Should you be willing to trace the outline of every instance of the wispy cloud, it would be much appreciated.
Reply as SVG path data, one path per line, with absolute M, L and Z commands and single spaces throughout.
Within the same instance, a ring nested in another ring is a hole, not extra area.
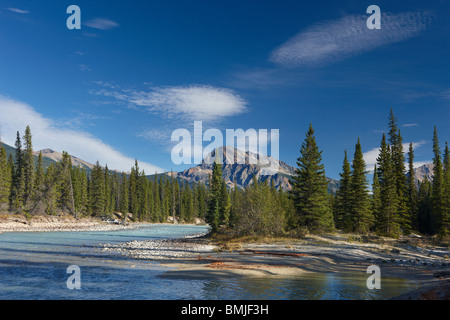
M 387 44 L 403 41 L 412 37 L 419 35 L 431 22 L 433 18 L 432 14 L 428 12 L 409 12 L 397 14 L 382 13 L 382 20 L 381 29 L 377 30 L 369 30 L 366 25 L 368 16 L 360 15 L 350 15 L 337 20 L 322 22 L 312 26 L 302 31 L 273 51 L 270 56 L 270 60 L 275 64 L 288 67 L 315 66 L 330 63 L 380 47 Z
M 402 127 L 417 127 L 420 125 L 416 123 L 406 123 L 408 124 L 403 124 Z
M 91 71 L 91 70 L 87 65 L 83 64 L 79 64 L 77 65 L 81 71 Z
M 93 163 L 98 160 L 103 165 L 107 164 L 109 168 L 124 171 L 129 171 L 134 162 L 134 158 L 130 158 L 106 143 L 86 132 L 79 130 L 65 128 L 51 119 L 47 118 L 35 111 L 32 107 L 25 103 L 7 98 L 0 95 L 0 123 L 2 130 L 2 140 L 8 144 L 13 145 L 17 130 L 23 132 L 27 125 L 30 125 L 33 137 L 33 145 L 35 150 L 46 148 L 50 148 L 60 152 L 67 151 L 68 153 Z M 145 170 L 146 173 L 161 172 L 166 171 L 157 166 L 143 161 L 139 161 L 140 168 Z
M 446 100 L 450 100 L 450 89 L 442 92 L 441 92 L 440 96 L 444 99 Z
M 22 14 L 27 14 L 31 11 L 25 10 L 24 10 L 16 8 L 7 8 L 7 10 L 17 13 Z
M 181 86 L 165 87 L 152 87 L 145 91 L 139 91 L 132 89 L 120 89 L 115 86 L 108 85 L 103 89 L 89 91 L 93 94 L 112 98 L 126 102 L 131 105 L 139 108 L 143 107 L 149 112 L 158 114 L 164 118 L 186 120 L 190 121 L 195 120 L 211 121 L 218 120 L 222 118 L 239 114 L 246 111 L 247 102 L 241 97 L 231 90 L 225 88 L 221 88 L 204 85 Z
M 94 18 L 84 23 L 84 25 L 85 25 L 92 28 L 102 30 L 109 30 L 119 26 L 120 25 L 116 22 L 109 19 L 101 18 Z

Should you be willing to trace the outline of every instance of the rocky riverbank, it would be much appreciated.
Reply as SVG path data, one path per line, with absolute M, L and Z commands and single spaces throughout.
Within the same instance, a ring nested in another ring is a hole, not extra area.
M 402 299 L 450 299 L 450 287 L 449 283 L 450 267 L 449 252 L 447 248 L 413 245 L 406 241 L 390 240 L 378 243 L 351 242 L 338 235 L 323 237 L 311 236 L 301 240 L 283 241 L 276 243 L 242 243 L 230 249 L 216 244 L 203 235 L 180 239 L 135 241 L 118 244 L 104 244 L 100 247 L 106 252 L 116 252 L 133 258 L 157 261 L 171 268 L 161 276 L 169 278 L 198 279 L 224 279 L 232 277 L 255 276 L 297 276 L 308 272 L 341 273 L 351 274 L 362 273 L 367 274 L 367 267 L 374 264 L 380 267 L 382 277 L 398 277 L 416 281 L 419 290 L 397 298 Z
M 39 232 L 62 231 L 102 231 L 128 229 L 137 227 L 140 225 L 136 223 L 128 223 L 124 224 L 110 223 L 97 218 L 79 218 L 77 219 L 72 216 L 53 216 L 47 215 L 33 216 L 32 218 L 28 219 L 21 215 L 3 214 L 5 215 L 0 215 L 0 233 L 5 232 Z

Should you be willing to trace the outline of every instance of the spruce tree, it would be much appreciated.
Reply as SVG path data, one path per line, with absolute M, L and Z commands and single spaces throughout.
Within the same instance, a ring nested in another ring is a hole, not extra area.
M 230 196 L 228 192 L 226 184 L 224 180 L 222 180 L 222 186 L 221 186 L 219 202 L 220 206 L 220 219 L 222 224 L 228 227 L 229 226 L 230 218 L 230 211 L 231 203 Z
M 392 236 L 398 236 L 400 233 L 400 220 L 398 216 L 398 196 L 396 187 L 396 183 L 394 167 L 390 146 L 387 144 L 385 134 L 383 134 L 379 155 L 377 159 L 377 163 L 378 177 L 380 185 L 380 193 L 381 205 L 380 212 L 377 223 L 378 229 L 379 232 L 385 235 Z
M 414 153 L 413 144 L 411 143 L 409 144 L 408 161 L 408 174 L 407 178 L 408 192 L 408 206 L 409 216 L 411 217 L 410 221 L 410 225 L 417 229 L 417 217 L 418 211 L 417 192 L 416 180 L 414 166 Z
M 57 200 L 59 197 L 59 192 L 57 184 L 55 182 L 58 178 L 58 173 L 56 168 L 56 164 L 53 163 L 47 168 L 44 180 L 44 195 L 45 213 L 49 215 L 53 215 L 57 213 Z
M 380 185 L 378 177 L 378 171 L 377 166 L 375 163 L 373 175 L 372 190 L 372 200 L 371 207 L 375 221 L 381 221 L 381 216 L 380 218 L 382 204 L 381 203 Z
M 434 232 L 433 220 L 432 215 L 432 197 L 431 199 L 432 188 L 431 183 L 426 176 L 423 181 L 419 183 L 417 203 L 418 203 L 417 224 L 419 232 L 430 235 Z
M 222 217 L 221 208 L 222 184 L 223 184 L 222 171 L 222 165 L 216 160 L 213 165 L 213 169 L 212 176 L 210 180 L 209 189 L 209 196 L 208 209 L 206 218 L 211 227 L 212 232 L 216 232 L 221 224 L 221 215 Z
M 363 156 L 359 137 L 356 146 L 352 166 L 351 179 L 350 184 L 351 204 L 349 209 L 351 218 L 352 231 L 364 234 L 368 233 L 370 228 L 372 225 L 374 220 L 370 205 L 370 196 L 369 196 L 366 166 Z
M 24 180 L 23 200 L 25 206 L 29 206 L 32 201 L 33 192 L 34 186 L 34 162 L 32 146 L 32 139 L 30 127 L 27 125 L 23 139 L 25 144 L 25 149 L 22 155 L 23 161 L 22 167 Z
M 333 219 L 328 197 L 327 188 L 327 184 L 324 167 L 322 163 L 322 153 L 317 146 L 312 125 L 311 123 L 300 151 L 300 156 L 297 160 L 298 167 L 292 180 L 291 196 L 296 207 L 300 226 L 308 228 L 312 232 L 323 232 L 332 230 L 334 227 Z
M 443 205 L 442 201 L 443 197 L 443 171 L 442 160 L 438 137 L 437 130 L 434 126 L 433 143 L 433 150 L 434 156 L 433 161 L 434 173 L 432 183 L 432 193 L 431 197 L 432 203 L 433 228 L 435 233 L 442 231 L 443 223 Z
M 345 150 L 342 171 L 340 174 L 339 188 L 336 193 L 335 208 L 334 212 L 335 220 L 335 224 L 338 229 L 342 229 L 348 231 L 351 229 L 351 220 L 350 216 L 351 200 L 350 179 L 351 181 L 351 169 L 350 164 L 348 160 L 347 154 L 347 150 Z
M 2 145 L 0 148 L 0 210 L 5 209 L 8 207 L 11 190 L 11 169 L 8 163 L 7 154 L 5 149 Z
M 407 184 L 406 180 L 405 159 L 403 149 L 403 141 L 399 128 L 398 130 L 397 120 L 393 113 L 392 107 L 391 109 L 389 119 L 389 141 L 391 149 L 391 156 L 395 180 L 397 195 L 397 214 L 399 219 L 400 227 L 405 234 L 409 233 L 411 229 L 411 217 L 408 210 L 407 202 Z
M 104 186 L 104 174 L 103 170 L 98 161 L 97 161 L 93 168 L 92 167 L 91 175 L 89 191 L 89 197 L 90 201 L 89 202 L 91 215 L 96 216 L 100 216 L 104 214 L 105 203 Z
M 440 232 L 443 237 L 447 236 L 450 232 L 450 153 L 447 141 L 445 147 L 443 159 L 443 188 L 442 211 L 442 224 Z
M 129 211 L 129 204 L 128 185 L 128 180 L 126 175 L 123 171 L 122 175 L 121 186 L 120 206 L 120 211 L 123 215 L 124 220 L 126 216 Z
M 11 207 L 13 211 L 17 212 L 21 212 L 23 210 L 24 200 L 25 185 L 24 166 L 23 154 L 22 149 L 22 145 L 19 131 L 17 131 L 15 146 L 16 147 L 15 152 L 14 174 L 13 175 L 12 180 Z
M 59 195 L 58 204 L 61 209 L 65 211 L 68 210 L 70 213 L 75 214 L 74 199 L 72 180 L 72 164 L 70 155 L 65 151 L 63 151 L 62 159 L 60 163 L 58 163 L 59 174 L 58 175 Z

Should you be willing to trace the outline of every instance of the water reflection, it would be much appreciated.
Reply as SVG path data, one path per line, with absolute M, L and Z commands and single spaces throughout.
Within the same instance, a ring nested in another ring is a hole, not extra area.
M 159 276 L 168 270 L 157 263 L 126 258 L 119 254 L 101 252 L 96 245 L 100 243 L 149 239 L 172 238 L 205 231 L 206 227 L 188 226 L 151 225 L 144 228 L 132 230 L 93 232 L 11 233 L 0 234 L 0 299 L 109 299 L 138 300 L 205 299 L 250 300 L 275 299 L 279 300 L 360 299 L 386 299 L 415 288 L 414 283 L 401 279 L 392 279 L 382 278 L 382 290 L 369 290 L 366 286 L 367 274 L 347 275 L 331 273 L 325 274 L 307 273 L 300 277 L 284 277 L 244 278 L 221 280 L 198 280 L 166 279 Z M 81 290 L 69 290 L 66 286 L 67 275 L 66 270 L 71 263 L 81 267 Z
M 233 299 L 238 300 L 265 299 L 288 300 L 360 300 L 387 299 L 401 294 L 417 287 L 414 282 L 399 278 L 393 278 L 385 279 L 380 290 L 369 290 L 366 286 L 366 282 L 367 278 L 363 275 L 352 275 L 332 273 L 309 273 L 299 277 L 272 277 L 241 279 L 235 279 L 224 281 L 210 281 L 206 283 L 203 288 L 203 294 L 206 299 Z

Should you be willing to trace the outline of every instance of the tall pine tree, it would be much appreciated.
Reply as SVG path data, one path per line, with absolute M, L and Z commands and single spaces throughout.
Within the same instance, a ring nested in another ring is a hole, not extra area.
M 408 174 L 407 178 L 408 192 L 408 208 L 409 214 L 411 218 L 410 225 L 417 229 L 418 227 L 417 223 L 418 205 L 416 181 L 414 166 L 414 153 L 413 144 L 411 143 L 409 144 L 408 161 Z
M 301 147 L 300 156 L 297 160 L 298 167 L 292 180 L 291 196 L 295 205 L 299 219 L 300 226 L 305 227 L 312 232 L 323 232 L 333 230 L 334 224 L 327 191 L 327 184 L 324 167 L 322 163 L 322 150 L 320 152 L 315 139 L 313 126 L 310 124 L 306 137 Z
M 442 202 L 443 196 L 443 169 L 442 160 L 438 137 L 437 130 L 434 126 L 433 141 L 433 150 L 434 156 L 433 161 L 434 173 L 432 183 L 432 194 L 431 196 L 432 206 L 433 228 L 435 233 L 442 231 L 443 221 L 443 206 Z
M 400 220 L 398 216 L 398 196 L 396 186 L 395 171 L 390 146 L 387 144 L 385 134 L 383 133 L 379 155 L 377 159 L 377 172 L 380 185 L 380 194 L 381 204 L 380 211 L 377 222 L 378 231 L 384 235 L 393 236 L 400 236 Z
M 334 214 L 334 219 L 335 225 L 338 229 L 342 229 L 346 231 L 350 231 L 351 227 L 351 219 L 350 215 L 351 201 L 351 192 L 350 188 L 351 176 L 351 169 L 347 154 L 347 150 L 345 150 L 342 171 L 340 174 L 339 188 L 336 193 L 335 207 Z
M 351 202 L 350 211 L 352 227 L 352 231 L 364 234 L 368 233 L 374 221 L 370 203 L 370 196 L 369 196 L 366 166 L 363 156 L 359 137 L 358 139 L 353 159 L 350 185 L 351 195 Z

